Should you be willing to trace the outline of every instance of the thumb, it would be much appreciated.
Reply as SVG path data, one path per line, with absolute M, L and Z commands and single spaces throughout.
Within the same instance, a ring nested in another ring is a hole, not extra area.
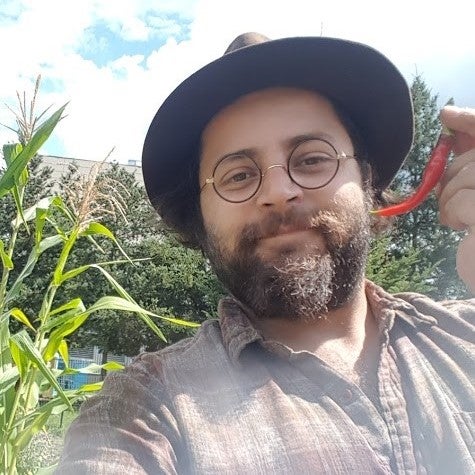
M 441 110 L 440 117 L 443 124 L 455 132 L 455 138 L 454 151 L 457 156 L 471 149 L 475 148 L 475 109 L 463 108 L 455 106 L 446 106 Z

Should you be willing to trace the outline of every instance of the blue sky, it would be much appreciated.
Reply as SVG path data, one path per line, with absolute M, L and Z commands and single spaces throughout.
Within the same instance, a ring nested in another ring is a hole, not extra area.
M 177 12 L 158 14 L 148 11 L 142 15 L 142 20 L 149 29 L 142 37 L 134 37 L 130 38 L 122 36 L 122 29 L 120 25 L 113 28 L 106 20 L 99 19 L 84 30 L 83 40 L 76 51 L 85 59 L 93 61 L 98 67 L 106 67 L 111 62 L 125 56 L 141 55 L 144 59 L 165 44 L 168 37 L 173 37 L 178 42 L 189 40 L 191 19 Z
M 472 11 L 467 0 L 451 0 L 449 13 L 432 2 L 402 0 L 398 2 L 294 0 L 287 2 L 275 0 L 242 0 L 238 1 L 210 0 L 2 0 L 0 7 L 0 123 L 14 125 L 12 116 L 3 104 L 16 106 L 15 91 L 31 91 L 37 74 L 43 75 L 38 111 L 50 105 L 55 109 L 68 101 L 67 114 L 42 152 L 72 157 L 101 160 L 114 148 L 111 158 L 120 162 L 139 159 L 145 134 L 156 109 L 181 80 L 203 65 L 221 55 L 231 40 L 243 31 L 259 31 L 271 37 L 321 35 L 339 37 L 367 43 L 384 53 L 398 66 L 409 82 L 419 72 L 433 92 L 439 94 L 441 103 L 452 95 L 460 106 L 475 106 L 475 42 L 473 38 Z M 0 143 L 14 140 L 13 133 L 0 127 Z

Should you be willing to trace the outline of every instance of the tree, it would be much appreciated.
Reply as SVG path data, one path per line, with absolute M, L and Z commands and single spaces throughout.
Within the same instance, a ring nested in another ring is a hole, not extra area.
M 135 251 L 140 255 L 148 255 L 151 259 L 136 262 L 133 269 L 116 266 L 112 272 L 121 285 L 127 288 L 134 299 L 142 306 L 157 314 L 169 317 L 174 317 L 195 322 L 202 322 L 214 314 L 219 298 L 223 293 L 219 283 L 202 256 L 196 251 L 186 249 L 166 238 L 159 240 L 155 238 L 150 238 L 138 244 Z M 131 356 L 136 354 L 143 348 L 147 350 L 155 350 L 166 345 L 151 332 L 139 325 L 127 315 L 108 312 L 94 315 L 75 337 L 75 342 L 79 344 L 94 344 L 100 347 L 104 354 L 110 351 Z M 157 322 L 167 339 L 168 344 L 193 334 L 193 329 Z
M 414 292 L 427 293 L 433 290 L 432 280 L 431 277 L 434 265 L 419 269 L 418 264 L 420 260 L 421 251 L 416 249 L 407 250 L 405 254 L 400 252 L 396 253 L 390 251 L 393 246 L 390 236 L 386 236 L 373 242 L 366 268 L 366 277 L 381 286 L 387 291 L 392 293 L 405 292 L 409 291 Z
M 447 228 L 441 227 L 438 221 L 438 209 L 435 197 L 432 195 L 422 206 L 405 215 L 398 217 L 390 239 L 386 243 L 389 262 L 394 264 L 396 260 L 405 258 L 415 252 L 418 260 L 410 259 L 410 268 L 414 278 L 417 284 L 423 276 L 426 280 L 427 287 L 426 292 L 434 298 L 453 298 L 467 296 L 467 290 L 457 276 L 455 269 L 455 259 L 456 247 L 459 240 L 459 234 Z M 421 77 L 416 75 L 411 87 L 415 118 L 415 136 L 413 146 L 402 168 L 391 185 L 401 196 L 405 196 L 417 187 L 431 151 L 441 130 L 438 116 L 437 95 L 433 95 Z M 393 278 L 397 281 L 397 274 Z
M 103 216 L 103 222 L 114 234 L 129 257 L 137 260 L 133 266 L 123 263 L 114 263 L 107 266 L 108 270 L 121 285 L 127 288 L 132 297 L 143 307 L 154 313 L 169 317 L 177 316 L 189 321 L 202 322 L 215 310 L 219 296 L 223 293 L 220 285 L 201 254 L 196 251 L 185 249 L 176 242 L 163 230 L 159 219 L 147 200 L 144 188 L 135 179 L 134 175 L 118 165 L 114 165 L 100 172 L 111 180 L 122 193 L 125 215 Z M 104 362 L 110 352 L 132 356 L 137 354 L 141 349 L 154 350 L 165 345 L 156 335 L 130 315 L 111 312 L 98 312 L 72 337 L 71 342 L 79 346 L 95 345 L 101 348 Z M 76 267 L 92 260 L 106 262 L 124 260 L 119 250 L 107 240 L 96 239 L 98 246 L 93 247 L 78 242 L 70 263 Z M 63 297 L 66 302 L 76 293 L 87 296 L 86 301 L 94 301 L 108 284 L 101 273 L 91 273 L 77 282 L 72 282 L 65 288 Z M 193 329 L 157 322 L 169 343 L 192 334 Z M 63 190 L 75 189 L 73 184 L 78 181 L 77 171 L 73 167 L 60 183 Z

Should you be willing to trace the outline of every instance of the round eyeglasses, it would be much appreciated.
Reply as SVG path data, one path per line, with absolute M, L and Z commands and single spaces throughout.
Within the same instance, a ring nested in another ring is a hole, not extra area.
M 221 198 L 231 203 L 240 203 L 251 199 L 258 191 L 265 175 L 269 169 L 279 167 L 284 168 L 292 181 L 302 188 L 307 189 L 316 189 L 324 187 L 331 182 L 338 172 L 341 160 L 355 158 L 342 152 L 338 153 L 332 144 L 322 139 L 310 139 L 299 143 L 292 151 L 288 159 L 287 166 L 281 165 L 272 165 L 262 171 L 252 158 L 244 154 L 237 154 L 227 155 L 218 161 L 213 171 L 213 175 L 205 180 L 200 192 L 209 184 L 213 184 L 214 189 Z

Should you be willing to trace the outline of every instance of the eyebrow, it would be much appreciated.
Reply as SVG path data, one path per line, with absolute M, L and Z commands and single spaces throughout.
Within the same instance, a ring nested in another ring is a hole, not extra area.
M 319 132 L 317 133 L 307 133 L 298 135 L 285 140 L 282 142 L 285 147 L 290 150 L 294 149 L 298 145 L 303 142 L 316 139 L 325 140 L 331 143 L 331 144 L 335 141 L 334 137 L 326 133 Z M 245 155 L 251 157 L 255 157 L 258 153 L 258 149 L 254 147 L 249 148 L 245 148 L 241 149 L 231 152 L 219 157 L 216 163 L 226 158 L 236 156 Z
M 284 144 L 289 148 L 294 148 L 301 143 L 305 141 L 312 140 L 322 140 L 327 141 L 332 145 L 335 141 L 335 137 L 329 134 L 322 132 L 314 133 L 301 134 L 291 138 L 285 141 Z

